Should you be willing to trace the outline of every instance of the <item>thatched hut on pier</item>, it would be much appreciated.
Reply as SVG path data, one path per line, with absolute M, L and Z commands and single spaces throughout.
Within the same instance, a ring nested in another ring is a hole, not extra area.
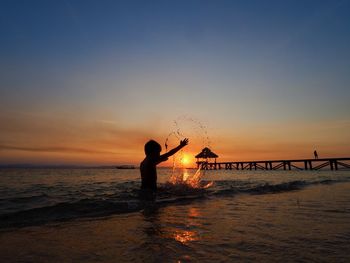
M 196 161 L 198 168 L 200 165 L 207 164 L 210 160 L 211 159 L 215 159 L 214 161 L 216 164 L 216 158 L 220 157 L 219 156 L 213 152 L 207 147 L 204 147 L 201 152 L 194 157 L 197 159 L 197 163 Z

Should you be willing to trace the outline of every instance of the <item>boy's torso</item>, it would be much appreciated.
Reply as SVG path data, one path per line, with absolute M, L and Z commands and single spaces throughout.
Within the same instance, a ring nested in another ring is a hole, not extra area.
M 157 178 L 156 163 L 155 161 L 151 159 L 146 157 L 141 163 L 140 166 L 141 177 L 142 183 L 141 188 L 145 189 L 149 189 L 156 190 L 157 188 Z

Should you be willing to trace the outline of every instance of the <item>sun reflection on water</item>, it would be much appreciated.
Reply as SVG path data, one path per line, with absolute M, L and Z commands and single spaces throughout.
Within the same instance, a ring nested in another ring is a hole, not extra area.
M 183 244 L 187 244 L 189 242 L 195 241 L 199 240 L 199 238 L 196 232 L 188 230 L 176 230 L 176 232 L 174 234 L 174 239 L 179 242 Z
M 198 221 L 198 220 L 201 215 L 200 211 L 196 208 L 195 207 L 191 207 L 188 211 L 187 216 L 183 223 L 185 223 L 187 228 L 189 227 L 193 229 L 178 229 L 174 230 L 173 237 L 175 240 L 185 245 L 191 242 L 200 240 L 199 234 L 198 231 L 195 231 L 195 227 L 200 225 Z
M 192 207 L 189 209 L 188 217 L 189 215 L 189 218 L 198 218 L 201 214 L 198 208 Z

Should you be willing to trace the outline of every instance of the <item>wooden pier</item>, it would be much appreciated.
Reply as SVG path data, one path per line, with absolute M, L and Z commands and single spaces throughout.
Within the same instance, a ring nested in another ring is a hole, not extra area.
M 350 169 L 350 164 L 345 162 L 350 162 L 350 158 L 323 158 L 321 159 L 308 159 L 286 160 L 276 160 L 254 161 L 223 162 L 215 162 L 197 161 L 197 167 L 201 166 L 205 170 L 218 170 L 222 169 L 229 170 L 319 170 L 323 168 L 333 170 L 346 169 Z

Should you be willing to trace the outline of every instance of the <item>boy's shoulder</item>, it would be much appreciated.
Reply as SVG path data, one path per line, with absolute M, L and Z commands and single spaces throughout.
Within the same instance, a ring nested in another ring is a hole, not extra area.
M 155 164 L 157 160 L 156 160 L 153 158 L 146 156 L 142 162 L 141 161 L 141 165 L 150 165 Z

